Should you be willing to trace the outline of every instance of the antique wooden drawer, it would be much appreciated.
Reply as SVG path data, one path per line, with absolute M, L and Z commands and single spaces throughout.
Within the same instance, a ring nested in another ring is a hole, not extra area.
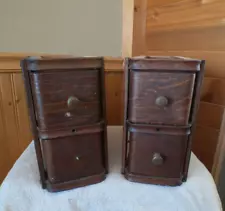
M 51 139 L 49 140 L 42 140 L 41 142 L 43 149 L 43 155 L 45 162 L 48 178 L 51 183 L 60 183 L 87 177 L 91 175 L 96 175 L 100 174 L 105 173 L 104 165 L 103 146 L 103 131 L 99 131 L 97 132 L 91 132 L 69 136 Z
M 101 112 L 102 110 L 100 96 L 101 98 L 100 75 L 100 69 L 87 69 L 55 70 L 51 70 L 43 72 L 32 72 L 30 75 L 33 95 L 36 113 L 38 126 L 40 130 L 52 130 L 77 125 L 82 125 L 95 123 L 100 121 L 103 117 Z
M 200 99 L 200 91 L 204 73 L 204 61 L 195 59 L 179 57 L 141 57 L 127 58 L 124 63 L 125 79 L 125 84 L 124 123 L 124 136 L 123 141 L 122 172 L 127 179 L 131 181 L 146 183 L 166 185 L 179 185 L 187 179 L 188 170 L 191 152 L 191 139 L 194 127 L 196 115 Z
M 108 171 L 106 117 L 104 82 L 104 59 L 100 57 L 37 58 L 29 57 L 21 62 L 27 95 L 29 111 L 35 143 L 35 147 L 39 169 L 41 179 L 42 187 L 52 192 L 70 189 L 100 182 L 104 180 Z
M 187 147 L 188 140 L 190 132 L 190 128 L 177 128 L 159 127 L 157 128 L 153 126 L 132 126 L 128 128 L 129 134 L 128 172 L 139 175 L 147 175 L 152 177 L 167 178 L 182 178 L 181 172 L 183 171 Z
M 164 72 L 163 70 L 159 71 L 134 70 L 130 69 L 129 88 L 129 97 L 128 118 L 131 122 L 138 123 L 158 124 L 183 125 L 187 125 L 189 120 L 189 116 L 191 107 L 195 77 L 195 73 L 189 72 Z
M 192 103 L 193 93 L 196 78 L 196 74 L 200 69 L 200 64 L 198 60 L 186 59 L 178 57 L 147 57 L 139 58 L 130 59 L 128 69 L 129 73 L 129 77 L 127 77 L 128 89 L 128 118 L 130 122 L 137 123 L 157 124 L 180 125 L 187 125 L 190 120 L 190 112 Z

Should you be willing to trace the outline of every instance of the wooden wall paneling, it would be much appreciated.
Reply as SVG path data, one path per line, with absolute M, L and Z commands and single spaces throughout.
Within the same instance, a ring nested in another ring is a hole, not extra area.
M 218 25 L 222 25 L 223 23 L 225 3 L 223 0 L 197 0 L 199 1 L 193 0 L 172 0 L 168 1 L 162 1 L 158 4 L 153 5 L 151 2 L 157 2 L 155 1 L 149 1 L 147 9 L 147 28 L 149 28 L 151 32 L 157 31 L 161 31 L 181 29 L 192 27 L 196 27 L 198 28 Z
M 205 77 L 203 83 L 203 87 L 201 95 L 201 100 L 205 102 L 209 102 L 220 105 L 224 105 L 225 107 L 225 79 L 217 78 L 211 78 Z
M 212 169 L 212 173 L 214 176 L 214 178 L 217 185 L 219 183 L 221 168 L 222 170 L 222 165 L 224 161 L 225 157 L 225 111 L 223 114 L 222 120 L 223 119 L 221 127 L 221 131 L 219 137 L 217 146 L 214 158 L 214 164 Z
M 134 56 L 143 55 L 146 51 L 146 47 L 145 49 L 146 44 L 145 40 L 146 28 L 146 19 L 147 13 L 146 9 L 148 1 L 149 0 L 123 0 L 123 26 L 122 51 L 122 55 L 123 57 Z
M 123 27 L 122 28 L 122 55 L 123 57 L 130 56 L 132 55 L 133 37 L 133 25 L 134 7 L 134 0 L 123 0 L 123 6 L 122 4 L 123 9 L 122 20 Z
M 9 155 L 9 152 L 7 144 L 7 139 L 6 135 L 5 126 L 3 119 L 4 115 L 3 107 L 2 102 L 3 104 L 1 89 L 0 90 L 0 184 L 6 175 L 9 169 L 12 164 L 11 158 L 7 155 Z M 1 78 L 1 73 L 0 76 Z
M 27 105 L 24 87 L 22 75 L 21 73 L 14 73 L 13 76 L 14 91 L 15 95 L 14 99 L 15 105 L 15 110 L 18 121 L 18 132 L 20 143 L 20 148 L 21 152 L 23 152 L 32 140 L 32 136 L 31 132 L 29 119 Z
M 108 124 L 113 125 L 121 125 L 121 124 L 123 120 L 123 115 L 121 111 L 122 106 L 122 91 L 123 87 L 122 86 L 123 82 L 122 74 L 120 73 L 111 72 L 106 74 L 106 104 L 107 114 Z
M 194 133 L 192 145 L 193 151 L 197 156 L 204 164 L 208 169 L 210 171 L 212 171 L 212 168 L 214 164 L 214 157 L 216 152 L 217 144 L 219 136 L 219 130 L 213 129 L 215 128 L 206 127 L 199 125 L 198 124 Z
M 12 74 L 0 74 L 0 81 L 1 101 L 2 99 L 1 104 L 3 115 L 3 119 L 5 135 L 5 140 L 9 153 L 10 157 L 9 159 L 7 155 L 7 159 L 11 160 L 11 162 L 15 162 L 18 157 L 20 154 L 19 146 L 18 131 L 18 120 L 16 117 L 15 112 L 14 97 L 12 83 Z
M 201 51 L 221 51 L 225 49 L 225 41 L 224 39 L 225 27 L 221 26 L 211 26 L 213 27 L 195 28 L 191 28 L 179 29 L 168 31 L 152 32 L 150 28 L 146 33 L 147 39 L 146 43 L 148 50 L 163 51 L 177 50 L 178 51 L 194 51 L 192 50 Z
M 203 125 L 201 126 L 209 127 L 215 129 L 220 130 L 221 125 L 224 111 L 224 107 L 219 105 L 214 104 L 205 102 L 200 102 L 199 110 L 198 111 L 197 116 L 197 120 L 196 120 L 198 125 Z M 215 142 L 215 146 L 217 143 L 218 142 Z
M 106 109 L 108 124 L 111 125 L 122 125 L 123 119 L 123 69 L 122 71 L 123 65 L 122 67 L 123 60 L 120 58 L 105 58 L 105 70 L 106 100 Z

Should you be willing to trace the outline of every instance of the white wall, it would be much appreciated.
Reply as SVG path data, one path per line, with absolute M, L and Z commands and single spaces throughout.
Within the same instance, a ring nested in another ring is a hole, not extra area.
M 99 55 L 108 56 L 121 56 L 122 28 L 122 0 L 0 0 L 0 52 L 30 52 L 72 54 L 81 56 L 84 55 L 90 55 L 95 56 Z

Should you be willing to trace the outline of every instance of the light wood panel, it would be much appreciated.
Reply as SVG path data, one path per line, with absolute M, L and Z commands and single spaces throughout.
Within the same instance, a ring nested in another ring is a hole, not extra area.
M 214 143 L 217 143 L 219 136 L 219 130 L 217 130 L 213 128 L 201 126 L 202 125 L 197 125 L 194 135 L 193 139 L 193 143 L 192 147 L 194 152 L 197 156 L 205 165 L 208 169 L 210 171 L 212 171 L 212 167 L 214 163 L 214 159 L 210 159 L 210 158 L 214 158 L 216 150 L 217 145 Z
M 148 50 L 162 51 L 171 50 L 194 51 L 192 50 L 201 51 L 222 51 L 225 47 L 224 32 L 225 34 L 225 27 L 221 26 L 214 26 L 207 28 L 187 28 L 179 30 L 178 29 L 170 31 L 151 32 L 150 29 L 146 35 L 147 42 L 147 46 Z
M 149 32 L 159 31 L 174 30 L 179 29 L 177 30 L 185 29 L 190 27 L 193 28 L 195 27 L 199 29 L 202 27 L 220 25 L 224 25 L 224 16 L 225 0 L 210 0 L 206 1 L 202 0 L 170 0 L 168 1 L 161 1 L 160 4 L 156 1 L 149 1 L 147 9 L 147 21 L 146 25 Z M 150 2 L 157 2 L 155 5 Z
M 22 74 L 20 73 L 15 73 L 12 75 L 12 79 L 15 96 L 14 94 L 15 112 L 15 113 L 17 117 L 18 127 L 18 135 L 20 142 L 20 144 L 19 142 L 21 152 L 25 150 L 25 149 L 32 139 L 32 137 L 29 120 L 28 114 L 27 107 L 25 92 L 23 82 Z
M 148 0 L 123 0 L 123 25 L 122 42 L 123 40 L 122 47 L 122 56 L 125 57 L 132 56 L 136 56 L 144 54 L 146 51 L 146 42 L 145 38 L 146 30 L 146 22 L 147 12 L 146 8 L 148 3 Z
M 209 127 L 218 130 L 220 130 L 221 125 L 224 111 L 224 107 L 219 105 L 209 103 L 205 102 L 201 102 L 199 108 L 199 110 L 197 114 L 197 120 L 196 120 L 198 125 L 201 125 L 205 127 Z M 217 141 L 214 143 L 216 147 L 216 145 Z
M 12 84 L 12 75 L 10 74 L 0 74 L 0 86 L 2 98 L 1 105 L 2 103 L 3 118 L 5 134 L 5 141 L 7 144 L 9 152 L 10 157 L 13 163 L 16 159 L 17 159 L 20 154 L 19 148 L 18 125 L 18 119 L 16 115 L 16 111 L 14 101 L 14 90 Z
M 108 73 L 106 77 L 105 83 L 106 85 L 105 90 L 106 88 L 106 101 L 107 117 L 108 123 L 111 125 L 121 125 L 123 118 L 122 107 L 123 109 L 122 100 L 122 91 L 123 87 L 122 86 L 123 82 L 123 78 L 120 76 L 123 74 L 119 73 L 114 73 L 116 72 L 112 73 Z

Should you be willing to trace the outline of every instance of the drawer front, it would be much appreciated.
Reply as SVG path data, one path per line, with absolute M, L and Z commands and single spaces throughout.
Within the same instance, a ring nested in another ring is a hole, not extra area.
M 130 132 L 130 147 L 128 159 L 128 168 L 129 172 L 135 174 L 139 175 L 143 175 L 152 177 L 169 178 L 180 178 L 182 174 L 185 157 L 188 137 L 189 136 L 178 133 L 175 135 L 174 131 L 170 132 L 172 133 L 164 134 L 160 132 L 150 133 Z
M 185 72 L 171 72 L 169 73 L 158 70 L 158 72 L 146 71 L 132 71 L 131 69 L 129 79 L 128 120 L 134 123 L 160 124 L 177 125 L 187 125 L 189 121 L 190 111 L 192 100 L 193 91 L 195 79 L 195 73 Z
M 58 138 L 47 140 L 42 141 L 43 155 L 45 162 L 49 181 L 52 183 L 64 182 L 74 180 L 81 178 L 103 173 L 104 172 L 103 159 L 103 146 L 102 148 L 103 132 L 97 132 L 99 133 L 86 134 L 71 136 L 63 138 Z
M 37 119 L 37 123 L 40 130 L 48 130 L 64 128 L 71 126 L 82 125 L 90 124 L 95 123 L 100 121 L 102 117 L 100 97 L 100 83 L 100 77 L 99 70 L 74 70 L 68 71 L 60 71 L 48 73 L 31 73 L 30 75 L 33 95 Z

